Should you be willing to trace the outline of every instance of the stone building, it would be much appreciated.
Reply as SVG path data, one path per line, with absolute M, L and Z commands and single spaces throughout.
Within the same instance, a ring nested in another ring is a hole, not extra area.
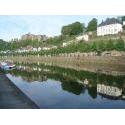
M 47 40 L 47 36 L 45 35 L 36 35 L 29 33 L 28 34 L 22 35 L 21 40 L 28 40 L 26 39 L 34 40 L 43 41 Z

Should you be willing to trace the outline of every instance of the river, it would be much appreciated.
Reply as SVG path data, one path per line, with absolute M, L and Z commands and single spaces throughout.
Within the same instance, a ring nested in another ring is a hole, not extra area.
M 64 108 L 62 109 L 73 108 L 77 109 L 90 108 L 125 108 L 125 77 L 124 73 L 121 74 L 117 73 L 113 74 L 108 72 L 102 72 L 98 69 L 94 71 L 88 70 L 79 70 L 81 69 L 76 70 L 75 68 L 67 68 L 62 66 L 53 65 L 49 65 L 45 63 L 31 63 L 26 63 L 16 62 L 16 69 L 9 71 L 6 72 L 7 77 L 20 89 L 33 101 L 41 108 L 45 109 L 49 108 L 50 109 Z

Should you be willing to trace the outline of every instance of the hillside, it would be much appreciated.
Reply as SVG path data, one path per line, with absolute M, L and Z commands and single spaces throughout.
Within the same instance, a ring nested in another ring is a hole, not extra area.
M 77 37 L 81 35 L 73 36 L 65 36 L 61 35 L 63 36 L 59 36 L 47 39 L 46 41 L 28 40 L 23 40 L 10 42 L 0 41 L 0 45 L 1 45 L 0 49 L 1 51 L 1 55 L 5 54 L 12 54 L 17 55 L 15 54 L 21 54 L 26 55 L 24 54 L 34 55 L 38 54 L 43 55 L 49 55 L 53 56 L 54 55 L 58 55 L 68 53 L 85 53 L 94 52 L 98 54 L 98 55 L 103 52 L 106 51 L 112 51 L 117 50 L 115 51 L 120 51 L 124 52 L 125 50 L 125 35 L 120 35 L 122 36 L 117 35 L 98 37 L 94 36 L 90 37 L 88 41 L 81 40 L 77 40 Z M 41 50 L 39 51 L 34 51 L 33 48 L 41 48 Z M 31 50 L 20 53 L 18 51 L 30 49 Z M 6 52 L 6 53 L 3 52 L 7 51 Z

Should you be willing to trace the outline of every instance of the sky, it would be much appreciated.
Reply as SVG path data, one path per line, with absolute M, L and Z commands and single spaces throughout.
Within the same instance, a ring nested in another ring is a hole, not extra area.
M 85 24 L 87 27 L 88 22 L 93 18 L 97 18 L 98 22 L 99 23 L 107 18 L 110 18 L 114 16 L 90 16 L 78 15 L 74 16 L 66 15 L 67 16 L 61 15 L 63 16 L 55 15 L 50 15 L 52 16 L 46 15 L 48 16 L 43 15 L 39 16 L 41 15 L 27 16 L 29 15 L 22 16 L 24 15 L 19 16 L 13 15 L 15 16 L 8 15 L 10 16 L 5 15 L 7 16 L 2 15 L 4 16 L 0 16 L 0 39 L 2 39 L 8 41 L 14 38 L 19 38 L 24 34 L 28 33 L 45 35 L 50 36 L 55 36 L 60 34 L 61 28 L 64 25 L 70 24 L 76 21 L 78 21 Z

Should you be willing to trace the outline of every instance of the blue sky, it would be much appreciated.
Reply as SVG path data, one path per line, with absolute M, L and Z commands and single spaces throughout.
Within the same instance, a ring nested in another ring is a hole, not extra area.
M 101 19 L 105 20 L 108 17 L 113 17 L 111 16 L 82 16 L 78 15 L 74 16 L 37 16 L 39 15 L 33 16 L 28 16 L 24 15 L 26 16 L 0 16 L 0 39 L 3 39 L 8 41 L 13 38 L 20 38 L 21 36 L 22 35 L 31 32 L 29 33 L 38 34 L 45 34 L 49 36 L 53 36 L 58 35 L 60 34 L 61 28 L 64 24 L 65 25 L 72 23 L 76 21 L 80 21 L 81 23 L 85 23 L 85 25 L 87 25 L 89 21 L 93 18 L 97 18 L 99 23 L 103 20 Z

